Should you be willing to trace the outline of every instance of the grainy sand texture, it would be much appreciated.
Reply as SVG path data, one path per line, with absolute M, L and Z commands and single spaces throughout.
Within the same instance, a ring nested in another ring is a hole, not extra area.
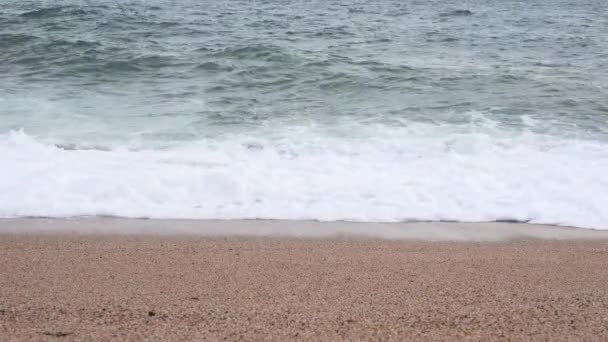
M 530 239 L 498 242 L 451 242 L 395 241 L 353 238 L 233 237 L 190 235 L 130 235 L 4 232 L 0 234 L 0 341 L 111 341 L 262 340 L 407 340 L 416 341 L 505 340 L 600 341 L 608 339 L 608 239 L 562 241 Z

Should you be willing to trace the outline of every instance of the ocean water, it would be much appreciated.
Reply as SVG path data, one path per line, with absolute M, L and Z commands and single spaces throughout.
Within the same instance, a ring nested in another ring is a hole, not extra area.
M 25 1 L 5 0 L 0 7 L 0 217 L 37 217 L 108 216 L 156 218 L 337 220 L 383 222 L 414 221 L 521 221 L 608 229 L 608 2 L 598 0 L 494 1 L 431 1 L 281 0 L 249 1 L 89 0 Z

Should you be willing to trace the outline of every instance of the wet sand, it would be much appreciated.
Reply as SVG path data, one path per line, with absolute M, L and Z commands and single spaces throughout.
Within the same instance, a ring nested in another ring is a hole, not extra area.
M 500 242 L 433 242 L 342 237 L 324 238 L 209 236 L 200 235 L 80 234 L 57 232 L 12 233 L 5 230 L 0 237 L 0 341 L 48 340 L 52 341 L 139 340 L 162 341 L 205 340 L 434 340 L 603 340 L 608 334 L 608 239 L 572 240 L 510 239 Z

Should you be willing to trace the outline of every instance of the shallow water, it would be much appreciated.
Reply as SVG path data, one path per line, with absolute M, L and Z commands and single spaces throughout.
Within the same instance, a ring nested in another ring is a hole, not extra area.
M 0 217 L 102 215 L 163 218 L 259 218 L 376 221 L 440 220 L 473 221 L 514 220 L 608 229 L 608 123 L 608 7 L 604 1 L 551 1 L 532 3 L 513 1 L 377 1 L 7 1 L 0 14 Z

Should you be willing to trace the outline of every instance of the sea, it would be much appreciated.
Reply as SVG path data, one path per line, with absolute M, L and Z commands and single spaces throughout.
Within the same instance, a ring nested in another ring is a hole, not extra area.
M 33 217 L 62 218 L 100 216 L 159 219 L 261 219 L 376 222 L 433 221 L 488 222 L 496 221 L 541 223 L 608 230 L 608 3 L 604 0 L 380 0 L 376 1 L 350 0 L 3 0 L 0 5 L 0 218 Z

